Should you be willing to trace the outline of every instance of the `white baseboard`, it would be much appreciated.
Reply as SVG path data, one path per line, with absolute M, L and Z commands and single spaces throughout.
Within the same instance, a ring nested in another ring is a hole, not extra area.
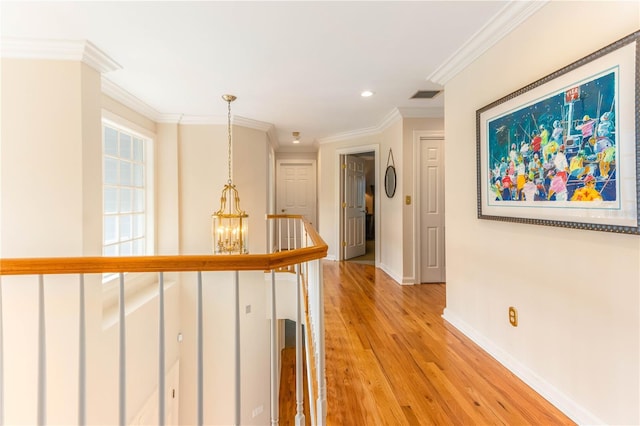
M 331 261 L 335 261 L 337 260 L 335 255 L 328 255 L 323 259 Z
M 380 263 L 376 265 L 376 266 L 383 271 L 399 284 L 403 283 L 402 282 L 402 277 L 391 270 L 389 267 L 382 263 Z
M 601 420 L 557 389 L 515 358 L 478 332 L 472 327 L 450 311 L 445 308 L 442 317 L 499 362 L 543 397 L 578 424 L 601 425 L 606 424 Z

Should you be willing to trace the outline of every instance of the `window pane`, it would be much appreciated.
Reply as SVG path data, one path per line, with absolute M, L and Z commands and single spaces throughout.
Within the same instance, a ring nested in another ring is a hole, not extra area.
M 128 242 L 127 242 L 120 244 L 120 255 L 123 256 L 131 256 L 132 254 L 132 242 L 130 241 Z
M 132 239 L 132 217 L 128 215 L 124 215 L 120 217 L 120 231 L 119 233 L 120 241 Z
M 139 187 L 143 187 L 144 185 L 144 166 L 141 164 L 136 164 L 138 163 L 134 164 L 133 165 L 133 186 Z
M 143 239 L 138 239 L 133 241 L 133 254 L 136 255 L 144 255 L 145 253 L 145 240 Z
M 136 214 L 138 215 L 134 215 L 133 228 L 133 238 L 139 238 L 144 236 L 145 234 L 145 216 L 142 214 Z
M 132 158 L 131 149 L 132 151 L 132 145 L 131 136 L 126 134 L 121 133 L 120 136 L 120 157 L 128 159 Z
M 120 191 L 120 212 L 123 213 L 130 213 L 132 210 L 132 199 L 131 190 L 126 188 L 121 188 Z
M 118 205 L 118 201 L 117 197 L 118 191 L 116 188 L 110 187 L 104 187 L 104 213 L 107 214 L 117 213 Z
M 144 210 L 145 205 L 144 200 L 144 191 L 141 189 L 134 189 L 133 192 L 133 211 L 136 212 L 143 212 Z
M 130 162 L 124 161 L 120 161 L 120 183 L 121 185 L 130 186 L 132 185 L 132 165 Z
M 142 162 L 144 161 L 144 141 L 138 138 L 134 138 L 133 153 L 133 158 L 135 161 Z
M 104 183 L 108 185 L 118 185 L 118 160 L 111 158 L 104 158 Z
M 104 246 L 103 249 L 103 255 L 106 256 L 117 256 L 118 254 L 118 245 L 111 245 L 107 246 Z
M 104 150 L 105 154 L 113 156 L 118 156 L 118 132 L 114 129 L 104 126 Z
M 117 241 L 117 230 L 118 220 L 117 216 L 104 216 L 104 227 L 103 231 L 104 239 L 103 244 L 109 244 L 113 243 Z

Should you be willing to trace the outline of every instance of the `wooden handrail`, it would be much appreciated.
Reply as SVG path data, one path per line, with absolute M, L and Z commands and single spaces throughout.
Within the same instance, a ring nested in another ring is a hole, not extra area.
M 314 246 L 268 254 L 217 255 L 140 256 L 120 257 L 60 257 L 38 258 L 10 258 L 0 259 L 0 275 L 72 274 L 83 273 L 149 272 L 221 271 L 248 270 L 271 270 L 326 257 L 328 249 L 327 245 L 312 226 L 301 216 L 286 215 L 287 218 L 301 219 Z M 280 215 L 268 215 L 268 219 L 280 218 Z

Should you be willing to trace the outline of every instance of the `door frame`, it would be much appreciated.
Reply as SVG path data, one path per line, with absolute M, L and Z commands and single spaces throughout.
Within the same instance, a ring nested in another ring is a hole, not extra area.
M 444 130 L 438 130 L 434 131 L 413 131 L 413 138 L 414 172 L 413 180 L 415 190 L 413 208 L 413 217 L 414 221 L 413 226 L 413 245 L 415 257 L 413 262 L 414 268 L 413 273 L 415 284 L 420 284 L 422 276 L 421 265 L 421 239 L 419 230 L 421 229 L 421 214 L 420 210 L 421 202 L 421 178 L 422 174 L 421 167 L 421 140 L 425 139 L 430 140 L 443 140 L 443 149 L 444 151 L 445 137 Z M 445 253 L 446 251 L 446 236 L 445 238 Z M 445 267 L 445 281 L 446 279 L 446 265 Z
M 334 199 L 336 221 L 339 225 L 336 230 L 335 239 L 337 246 L 337 260 L 340 261 L 344 260 L 344 249 L 342 245 L 344 230 L 344 216 L 342 206 L 343 186 L 342 157 L 346 155 L 352 155 L 370 152 L 374 152 L 374 160 L 375 174 L 374 183 L 375 187 L 374 194 L 374 210 L 375 214 L 374 225 L 374 235 L 376 236 L 375 253 L 375 266 L 378 267 L 380 256 L 380 225 L 381 221 L 380 194 L 380 181 L 379 144 L 371 144 L 367 145 L 360 145 L 336 149 L 335 163 L 335 201 Z

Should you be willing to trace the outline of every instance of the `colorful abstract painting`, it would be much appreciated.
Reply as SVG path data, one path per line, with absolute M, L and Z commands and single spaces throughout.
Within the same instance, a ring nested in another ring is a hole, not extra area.
M 597 200 L 614 201 L 618 199 L 616 176 L 616 118 L 617 68 L 592 79 L 561 90 L 531 104 L 489 120 L 487 128 L 487 157 L 491 167 L 489 181 L 496 202 L 513 201 L 527 202 L 546 201 L 586 201 Z

